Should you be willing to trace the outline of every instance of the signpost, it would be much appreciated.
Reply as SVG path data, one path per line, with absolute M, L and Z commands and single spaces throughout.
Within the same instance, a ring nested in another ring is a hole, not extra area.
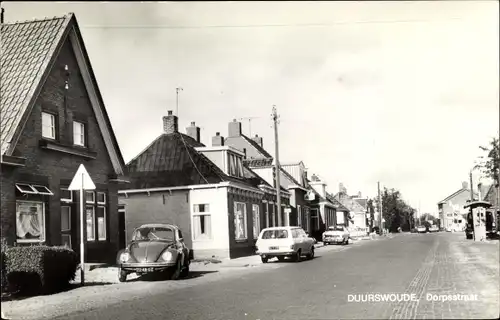
M 69 191 L 80 190 L 80 257 L 81 279 L 81 284 L 84 285 L 84 271 L 85 267 L 84 262 L 84 225 L 85 221 L 84 216 L 84 205 L 85 201 L 84 194 L 84 190 L 94 190 L 96 189 L 95 185 L 83 164 L 80 164 L 79 168 L 75 174 L 71 183 L 68 189 Z

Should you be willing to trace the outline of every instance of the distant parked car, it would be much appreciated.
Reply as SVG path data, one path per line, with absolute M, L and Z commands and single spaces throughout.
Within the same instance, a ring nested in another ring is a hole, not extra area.
M 417 228 L 417 232 L 420 233 L 425 233 L 427 232 L 427 228 L 424 226 L 418 226 Z
M 309 259 L 314 259 L 314 246 L 315 240 L 307 235 L 303 229 L 299 227 L 273 227 L 262 230 L 256 243 L 257 253 L 261 256 L 261 260 L 263 263 L 267 263 L 269 259 L 277 257 L 279 261 L 283 261 L 287 257 L 291 257 L 295 262 L 300 262 L 303 255 L 304 255 Z
M 409 231 L 412 233 L 417 233 L 417 228 L 413 228 Z
M 429 232 L 439 232 L 439 228 L 438 227 L 433 225 L 434 226 L 430 226 L 429 228 Z
M 349 231 L 343 226 L 331 226 L 323 233 L 322 238 L 324 244 L 326 245 L 334 243 L 337 244 L 341 244 L 345 245 L 349 243 L 349 239 L 350 235 Z
M 152 273 L 165 273 L 170 279 L 175 280 L 188 275 L 190 262 L 190 249 L 185 245 L 181 231 L 177 226 L 168 224 L 145 224 L 134 230 L 131 240 L 124 251 L 119 255 L 119 269 L 118 274 L 120 282 L 125 282 L 128 274 L 133 273 L 140 275 Z

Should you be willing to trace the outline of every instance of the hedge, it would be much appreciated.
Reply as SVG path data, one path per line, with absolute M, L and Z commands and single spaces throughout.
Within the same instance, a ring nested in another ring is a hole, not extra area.
M 66 247 L 47 246 L 42 245 L 40 246 L 20 246 L 8 248 L 5 252 L 5 268 L 9 289 L 24 294 L 54 293 L 66 289 L 69 285 L 71 280 L 75 279 L 78 262 L 77 254 L 72 250 Z

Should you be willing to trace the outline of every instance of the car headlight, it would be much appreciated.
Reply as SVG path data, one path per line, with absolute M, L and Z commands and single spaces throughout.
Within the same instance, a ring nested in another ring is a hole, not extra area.
M 123 252 L 125 253 L 122 253 L 120 257 L 120 261 L 123 263 L 128 261 L 130 256 L 128 252 Z
M 168 261 L 172 259 L 173 255 L 170 251 L 165 251 L 162 255 L 162 259 L 166 261 Z

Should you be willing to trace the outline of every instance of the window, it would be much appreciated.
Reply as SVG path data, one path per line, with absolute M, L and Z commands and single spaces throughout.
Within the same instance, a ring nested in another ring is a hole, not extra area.
M 316 209 L 312 209 L 311 212 L 311 216 L 312 226 L 313 230 L 318 230 L 319 228 L 319 223 L 318 210 Z
M 60 197 L 62 202 L 72 202 L 73 200 L 73 192 L 65 188 L 61 188 L 60 191 Z
M 263 232 L 262 239 L 287 239 L 288 237 L 288 231 L 284 229 L 277 229 L 273 230 L 267 230 Z M 293 229 L 292 232 L 293 234 Z
M 228 164 L 229 171 L 229 175 L 237 177 L 242 177 L 243 175 L 243 168 L 241 158 L 233 154 L 228 154 L 228 158 L 229 166 Z
M 102 206 L 98 206 L 97 209 L 97 226 L 98 240 L 106 240 L 106 234 L 107 236 L 106 227 L 106 207 Z
M 86 209 L 86 213 L 87 233 L 87 240 L 90 241 L 95 241 L 95 208 L 92 206 L 87 206 Z
M 255 204 L 254 203 L 252 207 L 253 223 L 253 233 L 254 239 L 257 239 L 260 232 L 260 218 L 259 205 Z
M 36 194 L 38 193 L 31 185 L 27 184 L 18 183 L 17 185 L 16 183 L 16 187 L 21 193 L 32 194 Z
M 17 242 L 41 242 L 45 241 L 45 215 L 43 202 L 25 201 L 16 201 L 16 230 Z
M 68 248 L 72 248 L 71 243 L 71 235 L 67 234 L 62 234 L 62 245 Z
M 297 205 L 297 223 L 298 221 L 297 225 L 301 227 L 302 227 L 302 215 L 303 217 L 302 212 L 302 207 L 299 205 Z
M 51 139 L 55 139 L 56 137 L 55 120 L 55 116 L 52 114 L 44 112 L 42 112 L 42 137 Z
M 193 207 L 194 214 L 193 215 L 193 240 L 208 240 L 212 238 L 212 233 L 210 208 L 209 204 L 195 204 Z
M 100 204 L 105 204 L 106 202 L 106 193 L 104 192 L 97 192 L 97 203 Z
M 85 146 L 85 124 L 75 121 L 73 123 L 73 137 L 74 145 L 83 146 Z
M 292 229 L 292 237 L 295 238 L 295 239 L 300 237 L 300 235 L 298 229 Z
M 61 206 L 61 231 L 70 231 L 71 229 L 71 207 L 69 206 Z
M 93 191 L 86 191 L 86 202 L 89 203 L 93 203 L 91 204 L 95 203 L 95 195 Z
M 238 240 L 246 240 L 247 238 L 247 228 L 246 205 L 245 203 L 235 202 L 234 205 L 234 213 L 235 235 L 235 239 Z
M 275 221 L 275 207 L 276 207 L 273 202 L 272 204 L 271 202 L 270 206 L 271 210 L 270 211 L 270 217 L 271 215 L 270 222 L 270 226 L 272 227 L 276 226 Z
M 38 185 L 32 185 L 32 188 L 36 190 L 38 194 L 43 195 L 53 195 L 53 192 L 52 194 L 51 190 L 44 186 Z

